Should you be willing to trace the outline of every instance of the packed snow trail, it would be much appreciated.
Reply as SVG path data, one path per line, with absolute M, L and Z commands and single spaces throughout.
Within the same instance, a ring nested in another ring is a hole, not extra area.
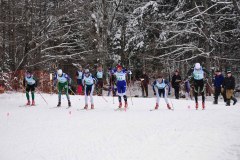
M 41 99 L 40 95 L 36 94 L 36 102 L 37 106 L 29 107 L 18 107 L 26 103 L 25 93 L 10 93 L 0 95 L 0 160 L 42 160 L 46 159 L 53 160 L 155 160 L 163 159 L 168 160 L 240 160 L 240 108 L 239 104 L 227 108 L 222 101 L 219 105 L 212 105 L 212 102 L 207 101 L 206 110 L 195 110 L 194 105 L 194 101 L 188 100 L 177 100 L 171 99 L 174 105 L 174 111 L 168 110 L 163 101 L 160 101 L 160 106 L 158 111 L 152 112 L 148 111 L 154 108 L 155 102 L 155 98 L 133 98 L 133 106 L 129 102 L 129 109 L 125 111 L 114 111 L 117 106 L 117 98 L 115 98 L 115 104 L 112 103 L 112 97 L 104 97 L 108 100 L 108 104 L 100 97 L 94 97 L 95 105 L 95 109 L 87 111 L 81 110 L 84 106 L 84 96 L 71 96 L 72 107 L 67 109 L 67 101 L 63 95 L 62 107 L 51 109 L 57 105 L 57 95 L 42 94 L 48 102 L 49 106 Z

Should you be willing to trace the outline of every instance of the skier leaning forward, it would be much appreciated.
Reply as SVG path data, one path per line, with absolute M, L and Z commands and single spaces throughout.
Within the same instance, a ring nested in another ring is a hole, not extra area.
M 155 109 L 158 109 L 159 105 L 160 98 L 162 95 L 167 105 L 167 108 L 171 110 L 172 108 L 170 106 L 167 96 L 167 92 L 166 87 L 169 87 L 169 82 L 167 80 L 163 79 L 163 76 L 161 75 L 159 75 L 155 81 L 154 81 L 152 85 L 154 93 L 154 95 L 156 95 L 157 96 Z M 155 89 L 155 88 L 157 88 L 157 93 Z
M 209 76 L 209 72 L 200 65 L 200 63 L 196 63 L 193 69 L 192 67 L 188 72 L 188 75 L 192 74 L 194 86 L 194 94 L 196 105 L 196 109 L 198 109 L 198 94 L 201 93 L 202 97 L 202 109 L 205 109 L 205 95 L 204 88 L 205 90 L 204 85 L 204 73 L 208 74 Z
M 82 83 L 85 88 L 85 105 L 84 109 L 88 109 L 88 96 L 90 96 L 91 105 L 91 109 L 94 109 L 94 105 L 93 98 L 94 87 L 97 81 L 96 80 L 89 71 L 89 69 L 85 69 L 84 75 Z
M 57 82 L 58 84 L 58 103 L 57 107 L 60 107 L 61 105 L 61 97 L 62 91 L 64 88 L 65 92 L 68 102 L 68 106 L 71 107 L 71 104 L 69 95 L 68 91 L 70 83 L 71 85 L 71 80 L 67 74 L 65 73 L 63 73 L 63 72 L 60 68 L 57 72 L 57 74 L 55 74 L 54 81 L 54 85 L 55 87 Z
M 37 81 L 34 77 L 32 73 L 29 71 L 27 71 L 25 75 L 25 77 L 23 81 L 23 86 L 26 87 L 26 91 L 27 103 L 26 105 L 30 105 L 30 100 L 29 91 L 31 91 L 32 103 L 31 105 L 34 106 L 35 104 L 34 97 L 35 99 L 34 91 L 35 93 L 35 87 L 37 87 Z

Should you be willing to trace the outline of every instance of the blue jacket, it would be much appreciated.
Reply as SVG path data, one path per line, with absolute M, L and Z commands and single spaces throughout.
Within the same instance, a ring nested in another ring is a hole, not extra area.
M 214 86 L 218 88 L 220 88 L 223 83 L 224 79 L 223 75 L 221 74 L 218 76 L 217 74 L 214 78 Z

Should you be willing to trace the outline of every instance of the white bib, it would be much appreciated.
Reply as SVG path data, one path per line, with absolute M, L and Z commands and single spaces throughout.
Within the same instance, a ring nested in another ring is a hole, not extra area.
M 77 79 L 82 79 L 83 72 L 79 71 L 78 70 L 78 75 Z
M 102 71 L 98 71 L 97 74 L 97 78 L 98 78 L 102 79 L 103 77 L 103 72 Z
M 162 89 L 166 87 L 166 83 L 164 81 L 164 79 L 162 83 L 158 83 L 160 82 L 156 81 L 156 86 L 158 89 Z
M 65 73 L 63 73 L 61 77 L 58 75 L 57 76 L 58 82 L 63 83 L 67 82 L 67 78 L 65 77 Z
M 28 85 L 32 85 L 36 83 L 37 82 L 33 79 L 32 75 L 30 78 L 26 77 L 25 78 L 26 81 Z
M 93 85 L 94 81 L 95 80 L 91 77 L 93 76 L 86 77 L 85 75 L 84 77 L 84 83 L 87 85 Z
M 126 81 L 126 73 L 121 72 L 117 72 L 115 73 L 117 81 Z

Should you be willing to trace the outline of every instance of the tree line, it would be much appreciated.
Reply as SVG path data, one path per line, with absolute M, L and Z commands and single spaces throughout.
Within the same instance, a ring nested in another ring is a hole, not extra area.
M 218 68 L 223 70 L 227 67 L 238 69 L 240 62 L 240 2 L 236 0 L 157 0 L 153 1 L 145 0 L 56 0 L 0 0 L 0 70 L 2 78 L 4 72 L 15 71 L 21 69 L 30 69 L 52 70 L 54 64 L 63 68 L 63 65 L 80 64 L 84 66 L 88 64 L 92 65 L 98 63 L 102 63 L 104 68 L 111 67 L 119 63 L 139 73 L 144 70 L 151 73 L 160 70 L 167 72 L 173 72 L 176 68 L 180 68 L 184 74 L 195 62 L 201 62 L 209 71 L 213 67 Z

